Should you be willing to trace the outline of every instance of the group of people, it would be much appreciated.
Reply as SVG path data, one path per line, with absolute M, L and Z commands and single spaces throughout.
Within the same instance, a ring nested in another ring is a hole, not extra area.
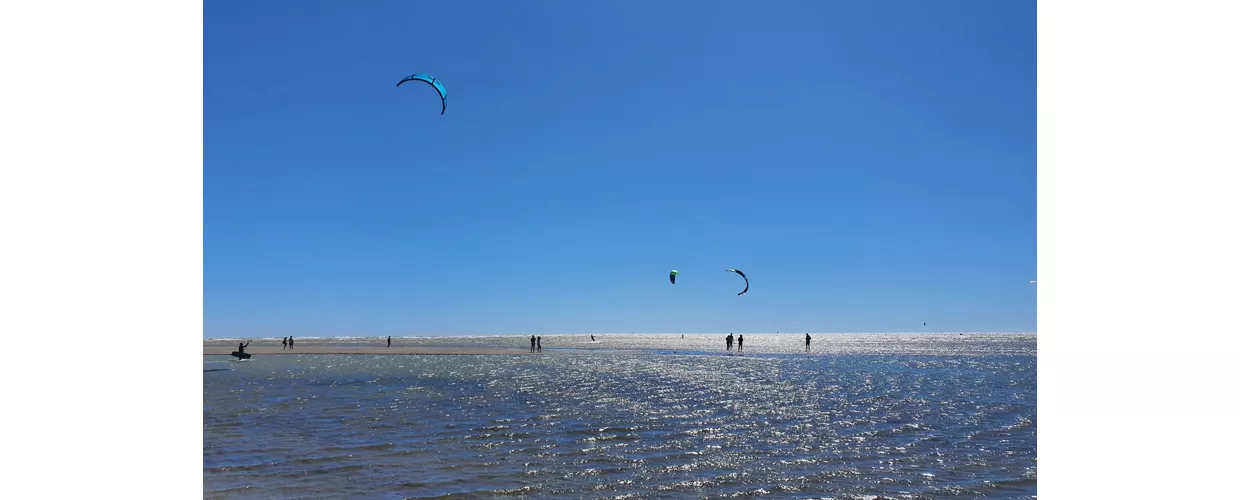
M 725 338 L 726 350 L 731 351 L 734 341 L 733 333 L 729 333 Z M 738 353 L 743 350 L 743 334 L 735 338 L 735 341 L 737 348 Z M 811 337 L 807 332 L 805 335 L 805 352 L 810 353 Z
M 541 336 L 536 337 L 531 334 L 530 341 L 530 346 L 531 352 L 542 352 L 541 341 Z
M 287 336 L 282 341 L 283 349 L 289 349 L 293 348 L 294 341 L 292 336 Z

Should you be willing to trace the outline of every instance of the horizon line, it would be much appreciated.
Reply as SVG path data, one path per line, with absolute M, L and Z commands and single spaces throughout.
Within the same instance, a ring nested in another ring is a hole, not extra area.
M 805 334 L 820 335 L 857 334 L 1032 334 L 1037 335 L 1037 331 L 936 331 L 932 332 L 914 331 L 891 331 L 887 332 L 877 331 L 849 332 L 806 332 L 802 331 L 784 332 L 734 332 L 590 332 L 568 333 L 545 333 L 531 332 L 519 333 L 457 334 L 421 334 L 405 335 L 395 334 L 387 335 L 383 334 L 371 335 L 306 335 L 302 338 L 315 339 L 388 338 L 432 338 L 455 337 L 511 337 L 531 335 L 554 336 L 619 335 L 708 335 L 739 334 L 762 335 Z M 214 340 L 235 340 L 244 338 L 265 339 L 275 339 L 298 335 L 266 336 L 226 337 L 204 337 L 203 341 Z

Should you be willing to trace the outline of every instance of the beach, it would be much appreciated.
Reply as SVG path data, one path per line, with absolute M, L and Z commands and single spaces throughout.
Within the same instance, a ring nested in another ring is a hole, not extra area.
M 374 338 L 339 338 L 298 341 L 294 352 L 281 352 L 280 339 L 252 342 L 253 359 L 239 360 L 226 355 L 237 340 L 205 341 L 204 355 L 203 450 L 204 498 L 336 497 L 341 498 L 525 498 L 709 498 L 732 497 L 807 498 L 1037 498 L 1037 379 L 1036 334 L 814 334 L 816 352 L 804 353 L 797 334 L 746 334 L 746 353 L 727 352 L 719 335 L 607 335 L 592 343 L 588 336 L 543 335 L 544 353 L 530 354 L 528 336 L 394 338 L 391 350 L 407 354 L 458 353 L 452 356 L 382 355 L 387 349 Z M 511 353 L 506 356 L 470 354 L 475 349 Z

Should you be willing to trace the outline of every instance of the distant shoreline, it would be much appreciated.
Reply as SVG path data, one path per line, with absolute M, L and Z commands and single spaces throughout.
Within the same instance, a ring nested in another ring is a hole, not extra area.
M 203 356 L 230 355 L 241 342 L 250 343 L 244 351 L 254 355 L 504 355 L 531 354 L 529 336 L 511 336 L 393 337 L 389 348 L 385 337 L 296 337 L 293 349 L 282 346 L 283 338 L 203 339 Z M 1037 334 L 977 333 L 812 334 L 814 353 L 879 352 L 917 354 L 958 354 L 988 352 L 1036 351 Z M 724 350 L 724 334 L 631 334 L 595 335 L 595 340 L 590 340 L 590 335 L 548 335 L 540 336 L 544 354 L 575 354 L 612 352 L 733 353 Z M 745 354 L 804 354 L 804 333 L 744 334 Z
M 762 336 L 785 335 L 803 335 L 807 333 L 813 336 L 848 335 L 1022 335 L 1037 335 L 1037 332 L 923 332 L 916 331 L 890 332 L 731 332 L 740 335 Z M 550 338 L 590 337 L 590 336 L 615 338 L 639 336 L 674 336 L 699 337 L 726 336 L 729 332 L 715 333 L 565 333 L 533 334 Z M 505 338 L 528 339 L 531 334 L 489 334 L 485 335 L 475 334 L 449 335 L 391 335 L 394 340 L 466 339 L 473 338 Z M 315 342 L 374 340 L 382 343 L 387 336 L 294 336 L 298 341 Z M 202 339 L 205 343 L 232 342 L 249 340 L 264 341 L 272 340 L 279 342 L 283 337 L 255 337 L 223 337 Z
M 359 354 L 414 355 L 497 355 L 532 354 L 528 349 L 508 348 L 450 347 L 362 347 L 311 345 L 295 345 L 293 349 L 286 349 L 280 346 L 253 346 L 246 348 L 246 353 L 257 355 L 288 355 L 309 354 L 332 355 Z M 237 347 L 204 346 L 203 355 L 229 355 Z

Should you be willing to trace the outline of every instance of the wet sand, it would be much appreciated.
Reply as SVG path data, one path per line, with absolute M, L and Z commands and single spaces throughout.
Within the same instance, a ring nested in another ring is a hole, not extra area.
M 543 354 L 547 353 L 532 353 L 529 349 L 505 348 L 451 347 L 390 347 L 313 345 L 309 343 L 305 345 L 298 343 L 291 349 L 285 349 L 281 346 L 251 345 L 244 352 L 255 355 L 336 354 L 417 355 L 503 355 L 526 354 Z M 204 346 L 203 355 L 228 355 L 236 349 L 236 345 L 229 346 Z

